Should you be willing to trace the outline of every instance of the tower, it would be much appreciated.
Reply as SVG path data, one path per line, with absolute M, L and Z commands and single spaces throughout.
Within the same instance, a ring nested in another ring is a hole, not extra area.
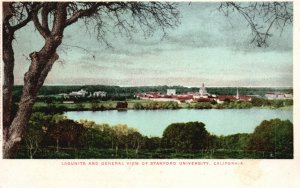
M 204 83 L 203 82 L 201 89 L 200 87 L 199 92 L 201 97 L 206 94 L 207 94 Z
M 237 87 L 236 99 L 239 99 L 239 92 Z

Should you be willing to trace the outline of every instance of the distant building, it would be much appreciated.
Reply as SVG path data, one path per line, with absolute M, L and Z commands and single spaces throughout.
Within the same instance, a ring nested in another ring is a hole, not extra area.
M 284 94 L 286 99 L 293 99 L 293 95 L 291 94 Z
M 204 97 L 209 95 L 208 94 L 205 87 L 204 83 L 203 82 L 202 87 L 200 87 L 199 91 L 200 97 Z
M 278 95 L 277 93 L 277 99 L 285 99 L 285 95 L 283 93 L 279 93 Z
M 167 89 L 167 95 L 172 96 L 172 95 L 176 95 L 176 89 Z
M 265 97 L 270 100 L 275 99 L 277 98 L 277 94 L 273 93 L 267 93 L 266 92 Z
M 239 99 L 237 100 L 242 101 L 247 101 L 251 102 L 254 97 L 255 96 L 239 96 Z
M 74 98 L 82 97 L 86 97 L 88 93 L 88 92 L 82 89 L 79 91 L 73 91 L 68 94 L 64 95 L 65 98 L 76 97 Z
M 221 104 L 227 101 L 227 102 L 236 101 L 236 96 L 226 95 L 218 95 L 216 98 L 216 102 L 219 104 Z
M 194 101 L 193 96 L 194 95 L 187 94 L 183 94 L 181 95 L 177 95 L 176 99 L 180 102 L 177 103 L 190 103 Z
M 141 99 L 159 101 L 172 101 L 180 103 L 203 102 L 216 102 L 219 104 L 221 104 L 225 102 L 242 101 L 250 101 L 256 96 L 243 96 L 239 94 L 239 91 L 237 87 L 237 90 L 236 95 L 221 95 L 211 94 L 207 92 L 204 84 L 203 82 L 202 87 L 199 88 L 199 92 L 191 92 L 179 94 L 176 94 L 176 90 L 174 89 L 168 89 L 166 94 L 162 94 L 157 92 L 153 92 L 141 93 L 136 94 L 136 97 Z
M 106 97 L 107 93 L 108 92 L 101 91 L 98 91 L 94 92 L 92 96 L 95 97 Z
M 293 95 L 288 93 L 272 92 L 268 92 L 270 93 L 266 93 L 265 96 L 266 98 L 270 100 L 283 99 L 293 99 Z

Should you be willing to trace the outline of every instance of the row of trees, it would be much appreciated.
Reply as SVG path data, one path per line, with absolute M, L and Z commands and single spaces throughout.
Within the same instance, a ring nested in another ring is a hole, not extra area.
M 84 120 L 77 122 L 70 120 L 63 116 L 58 114 L 54 115 L 46 115 L 43 113 L 38 112 L 33 114 L 29 121 L 29 125 L 22 143 L 23 147 L 26 148 L 28 157 L 33 158 L 36 153 L 46 148 L 55 148 L 56 153 L 63 149 L 74 149 L 72 150 L 97 148 L 100 149 L 111 149 L 115 151 L 115 156 L 118 156 L 119 149 L 125 149 L 127 154 L 129 149 L 134 149 L 137 156 L 140 148 L 146 146 L 152 149 L 159 147 L 155 141 L 151 143 L 154 138 L 150 138 L 143 136 L 135 129 L 122 124 L 113 126 L 109 126 L 108 124 L 96 124 L 95 122 Z
M 293 101 L 292 99 L 280 100 L 271 100 L 260 98 L 254 98 L 251 102 L 252 105 L 257 107 L 266 106 L 271 106 L 277 108 L 285 106 L 289 106 L 293 105 Z
M 143 103 L 138 102 L 134 103 L 133 108 L 134 109 L 148 109 L 152 110 L 161 109 L 178 109 L 179 107 L 178 103 L 176 102 L 170 101 L 166 102 L 150 101 L 151 102 Z
M 268 152 L 274 157 L 276 157 L 278 153 L 281 154 L 293 155 L 293 124 L 288 120 L 283 121 L 279 119 L 273 119 L 271 120 L 264 120 L 261 124 L 257 126 L 255 130 L 252 134 L 248 134 L 242 133 L 232 135 L 224 136 L 218 136 L 210 134 L 205 128 L 204 124 L 200 122 L 176 123 L 172 124 L 166 128 L 163 134 L 162 142 L 165 147 L 183 151 L 190 151 L 202 149 L 209 150 L 221 149 L 240 150 L 250 150 L 264 152 Z
M 217 136 L 212 134 L 207 131 L 204 124 L 200 122 L 174 123 L 168 126 L 164 131 L 162 137 L 147 137 L 138 132 L 138 130 L 121 124 L 113 126 L 106 124 L 97 124 L 91 121 L 83 120 L 76 122 L 61 115 L 47 115 L 38 112 L 33 114 L 29 122 L 29 126 L 27 130 L 23 141 L 22 146 L 26 151 L 28 159 L 37 156 L 41 156 L 41 152 L 48 150 L 58 154 L 61 150 L 82 150 L 93 151 L 94 149 L 110 151 L 114 151 L 111 157 L 118 158 L 120 152 L 125 152 L 128 158 L 132 154 L 137 157 L 140 153 L 147 152 L 154 153 L 158 151 L 162 152 L 166 151 L 186 153 L 201 151 L 205 151 L 214 152 L 218 150 L 235 151 L 249 151 L 266 152 L 267 157 L 286 157 L 291 158 L 293 155 L 293 125 L 289 120 L 284 121 L 277 119 L 262 122 L 255 130 L 252 134 L 241 133 L 227 136 Z
M 270 100 L 262 98 L 253 98 L 252 101 L 235 101 L 225 100 L 224 103 L 218 105 L 216 101 L 208 102 L 200 102 L 192 104 L 190 104 L 187 106 L 188 108 L 203 109 L 209 109 L 213 108 L 220 109 L 246 109 L 254 107 L 265 107 L 278 108 L 286 106 L 291 106 L 293 105 L 293 101 L 292 99 L 274 100 Z

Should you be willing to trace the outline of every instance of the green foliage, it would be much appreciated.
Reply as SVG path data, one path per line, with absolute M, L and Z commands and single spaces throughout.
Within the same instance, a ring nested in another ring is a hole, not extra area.
M 157 137 L 149 137 L 151 138 L 145 137 L 144 140 L 144 148 L 148 150 L 157 150 L 161 148 L 161 138 Z
M 271 102 L 269 100 L 261 98 L 253 98 L 251 102 L 253 106 L 259 107 L 264 106 L 270 106 L 271 104 Z
M 133 109 L 137 109 L 138 110 L 146 108 L 139 102 L 135 102 L 137 103 L 134 103 Z
M 270 100 L 262 98 L 254 98 L 251 102 L 253 106 L 260 107 L 269 106 L 275 108 L 280 108 L 285 106 L 289 106 L 293 105 L 293 100 L 291 99 L 277 100 L 279 99 L 275 100 Z
M 162 102 L 158 101 L 148 101 L 150 102 L 143 103 L 139 102 L 135 102 L 133 106 L 133 109 L 144 109 L 149 110 L 166 109 L 178 109 L 179 107 L 178 103 L 173 101 Z
M 48 104 L 45 106 L 39 106 L 37 105 L 33 106 L 33 112 L 40 112 L 48 114 L 53 114 L 62 113 L 68 109 L 66 107 L 54 104 Z
M 107 124 L 96 124 L 95 122 L 91 121 L 84 120 L 80 120 L 80 124 L 82 124 L 85 128 L 86 129 L 84 137 L 85 137 L 85 141 L 84 145 L 89 148 L 106 148 L 106 149 L 111 147 L 112 139 L 112 135 L 113 133 L 109 125 Z
M 211 103 L 207 102 L 199 102 L 201 103 L 196 103 L 194 107 L 194 108 L 199 109 L 211 109 L 212 107 Z
M 212 105 L 216 105 L 217 103 L 217 101 L 213 100 L 211 102 Z
M 200 122 L 176 123 L 171 124 L 164 130 L 162 138 L 144 136 L 134 129 L 122 124 L 113 126 L 106 124 L 98 124 L 92 121 L 82 120 L 76 122 L 58 114 L 52 115 L 48 115 L 38 112 L 32 114 L 18 154 L 18 158 L 275 158 L 293 158 L 293 125 L 289 120 L 284 121 L 277 119 L 262 122 L 255 130 L 253 134 L 246 134 L 242 133 L 225 136 L 218 136 L 209 134 L 205 128 L 204 124 Z
M 24 139 L 23 143 L 26 147 L 28 156 L 32 159 L 40 147 L 41 144 L 44 138 L 45 134 L 47 130 L 47 124 L 48 126 L 50 119 L 51 121 L 51 116 L 46 116 L 42 113 L 33 113 L 29 121 L 27 129 L 24 135 Z
M 240 101 L 234 101 L 236 102 L 232 102 L 224 103 L 224 108 L 233 109 L 247 109 L 252 107 L 252 104 L 250 102 Z
M 274 100 L 273 105 L 275 108 L 279 108 L 284 106 L 284 101 L 282 100 Z
M 116 108 L 119 109 L 127 109 L 128 105 L 128 103 L 126 102 L 117 102 L 117 104 Z
M 163 136 L 162 141 L 164 146 L 168 148 L 173 148 L 179 150 L 194 150 L 203 149 L 208 147 L 209 139 L 209 134 L 205 128 L 205 125 L 201 122 L 190 122 L 186 123 L 175 123 L 168 126 L 163 133 Z
M 48 127 L 48 129 L 46 133 L 45 144 L 50 145 L 56 146 L 58 151 L 60 146 L 65 147 L 79 147 L 83 145 L 84 137 L 83 137 L 85 130 L 83 126 L 73 121 L 60 116 L 55 116 L 52 121 Z
M 149 102 L 146 106 L 146 109 L 154 109 L 152 110 L 157 109 L 161 109 L 161 107 L 160 102 L 154 101 Z
M 99 109 L 99 107 L 97 103 L 96 102 L 92 102 L 91 105 L 92 112 L 93 111 L 95 111 Z
M 77 103 L 76 105 L 76 109 L 79 110 L 84 110 L 84 105 L 81 103 Z
M 178 109 L 179 107 L 178 103 L 173 101 L 170 101 L 162 103 L 162 108 L 165 109 Z
M 237 134 L 225 136 L 220 136 L 219 141 L 219 148 L 235 150 L 243 150 L 247 149 L 247 147 L 249 140 L 250 135 L 245 133 L 239 133 Z
M 249 143 L 248 148 L 252 150 L 273 152 L 275 154 L 275 158 L 277 152 L 282 153 L 287 153 L 292 155 L 293 153 L 293 124 L 288 120 L 283 121 L 279 119 L 273 119 L 268 121 L 264 120 L 255 130 L 253 134 L 251 135 Z
M 293 100 L 284 100 L 284 104 L 285 106 L 289 106 L 293 105 Z

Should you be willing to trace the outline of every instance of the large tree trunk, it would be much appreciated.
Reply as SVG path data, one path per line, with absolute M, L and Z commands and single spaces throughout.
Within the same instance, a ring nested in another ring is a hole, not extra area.
M 31 113 L 32 108 L 37 96 L 39 90 L 43 84 L 48 74 L 51 69 L 53 64 L 58 58 L 56 51 L 57 47 L 61 44 L 66 16 L 65 4 L 59 4 L 57 12 L 54 17 L 54 22 L 53 27 L 52 34 L 41 32 L 41 28 L 37 27 L 42 34 L 45 39 L 45 44 L 42 49 L 38 52 L 34 52 L 30 54 L 31 62 L 29 69 L 26 73 L 24 77 L 24 83 L 22 96 L 19 104 L 17 113 L 13 119 L 12 124 L 8 123 L 4 129 L 3 152 L 3 158 L 13 158 L 15 155 L 21 140 L 22 135 L 29 120 Z M 6 64 L 7 72 L 5 76 L 8 84 L 6 93 L 12 92 L 13 82 L 13 67 L 7 62 L 15 60 L 10 57 L 14 55 L 11 46 L 11 41 L 7 41 L 10 45 L 6 45 L 8 55 Z M 13 35 L 13 32 L 10 32 L 9 27 L 6 27 L 4 30 Z M 40 26 L 36 19 L 34 21 L 35 25 Z M 11 114 L 8 114 L 7 123 L 10 118 L 11 120 Z M 7 98 L 12 97 L 11 95 L 7 94 Z M 11 113 L 11 110 L 7 110 L 6 114 L 7 113 Z M 4 36 L 5 40 L 8 38 Z
M 29 120 L 31 113 L 32 108 L 37 96 L 39 90 L 43 84 L 48 73 L 51 69 L 54 62 L 58 59 L 58 55 L 55 52 L 57 46 L 54 51 L 53 49 L 49 47 L 54 47 L 46 42 L 44 48 L 39 52 L 35 52 L 30 55 L 32 62 L 27 73 L 25 74 L 23 92 L 17 113 L 6 133 L 5 132 L 6 137 L 4 138 L 3 149 L 4 158 L 13 158 L 15 155 L 19 145 L 25 128 Z M 55 53 L 47 53 L 45 49 L 49 50 L 53 52 Z
M 32 108 L 38 93 L 54 63 L 58 59 L 58 55 L 56 53 L 57 47 L 62 43 L 63 32 L 66 25 L 67 13 L 66 9 L 67 3 L 57 3 L 55 8 L 56 8 L 54 15 L 53 26 L 51 32 L 48 27 L 48 12 L 46 11 L 42 19 L 42 25 L 39 21 L 38 16 L 38 10 L 35 10 L 32 14 L 32 19 L 36 28 L 45 39 L 45 44 L 39 52 L 34 52 L 30 54 L 31 64 L 24 77 L 24 83 L 22 96 L 19 105 L 17 113 L 13 119 L 12 123 L 7 123 L 5 130 L 4 128 L 3 151 L 3 158 L 13 158 L 16 154 L 19 145 L 24 131 L 30 117 Z M 13 64 L 11 65 L 7 63 L 6 66 L 8 71 L 5 76 L 8 84 L 6 93 L 12 92 L 13 86 L 13 68 Z M 13 51 L 9 51 L 8 47 L 8 61 L 15 61 L 11 56 L 13 56 Z M 6 122 L 11 119 L 11 114 L 8 114 Z M 11 96 L 11 94 L 7 94 L 8 102 Z M 11 110 L 7 110 L 7 114 L 12 112 Z M 11 32 L 6 32 L 13 34 Z M 8 38 L 4 36 L 5 39 Z
M 12 47 L 13 33 L 6 25 L 3 29 L 3 56 L 4 68 L 3 99 L 3 129 L 3 139 L 5 140 L 7 137 L 9 125 L 11 124 L 13 116 L 12 106 L 13 104 L 12 98 L 12 94 L 14 82 L 14 77 L 13 73 L 14 65 L 14 52 Z

